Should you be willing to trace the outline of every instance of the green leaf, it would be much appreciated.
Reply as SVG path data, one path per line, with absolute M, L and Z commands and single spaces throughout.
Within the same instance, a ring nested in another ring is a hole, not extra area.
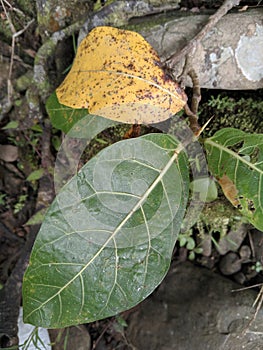
M 192 251 L 190 252 L 188 257 L 190 261 L 193 261 L 195 258 L 195 253 L 196 252 Z
M 97 133 L 106 128 L 114 125 L 118 123 L 99 116 L 92 115 L 88 113 L 87 109 L 74 109 L 70 107 L 60 104 L 58 100 L 55 91 L 48 99 L 46 103 L 46 108 L 50 118 L 53 127 L 63 131 L 66 133 L 70 132 L 70 136 L 78 138 L 89 138 L 93 134 L 93 130 L 95 127 Z
M 2 130 L 15 129 L 19 126 L 19 122 L 17 121 L 11 121 L 8 123 L 3 127 L 2 126 Z
M 34 225 L 41 224 L 43 222 L 45 214 L 47 210 L 47 208 L 43 208 L 37 212 L 27 221 L 25 225 Z
M 58 151 L 61 145 L 61 138 L 59 136 L 55 135 L 53 137 L 52 135 L 51 143 L 52 141 L 52 146 L 54 147 L 56 151 Z
M 227 197 L 234 205 L 238 207 L 243 215 L 259 230 L 263 230 L 263 134 L 248 134 L 240 130 L 232 128 L 227 128 L 216 132 L 214 136 L 205 141 L 209 169 L 218 180 L 221 185 L 224 192 Z
M 34 124 L 31 128 L 31 130 L 41 133 L 43 132 L 43 129 L 41 125 L 37 124 L 35 126 Z
M 192 237 L 188 237 L 187 242 L 186 248 L 189 250 L 193 250 L 194 249 L 196 244 L 195 243 L 194 239 Z
M 45 218 L 35 243 L 28 268 L 24 276 L 23 289 L 24 322 L 49 328 L 57 328 L 89 322 L 114 315 L 132 307 L 147 297 L 161 282 L 168 270 L 173 249 L 183 218 L 188 197 L 189 174 L 187 161 L 181 147 L 171 136 L 160 134 L 150 134 L 143 137 L 121 141 L 105 149 L 87 163 L 62 189 L 52 204 Z
M 38 169 L 30 173 L 26 180 L 29 181 L 34 181 L 38 180 L 42 177 L 44 173 L 44 169 L 43 168 L 39 168 L 41 169 Z
M 208 177 L 204 177 L 202 178 L 196 179 L 192 181 L 190 185 L 190 189 L 193 191 L 194 189 L 194 198 L 197 194 L 198 195 L 198 199 L 203 202 L 211 202 L 215 200 L 218 196 L 217 187 L 214 180 Z
M 180 247 L 186 246 L 184 245 L 187 243 L 187 239 L 184 235 L 180 235 L 179 238 L 179 243 Z
M 73 125 L 87 115 L 88 113 L 86 109 L 73 109 L 64 105 L 60 104 L 58 100 L 55 92 L 53 92 L 51 96 L 48 99 L 46 103 L 46 108 L 48 113 L 51 120 L 52 126 L 67 133 L 73 126 Z
M 116 320 L 120 326 L 124 327 L 128 327 L 128 325 L 124 318 L 123 318 L 119 315 L 117 315 L 116 318 Z

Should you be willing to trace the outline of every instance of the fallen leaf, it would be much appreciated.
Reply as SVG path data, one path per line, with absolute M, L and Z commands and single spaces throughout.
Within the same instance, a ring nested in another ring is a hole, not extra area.
M 248 7 L 248 5 L 245 5 L 241 8 L 237 10 L 240 12 L 242 12 L 247 11 Z
M 105 26 L 94 28 L 81 43 L 79 47 L 71 70 L 56 92 L 59 102 L 72 108 L 87 108 L 91 114 L 95 114 L 110 119 L 122 122 L 140 124 L 156 123 L 167 119 L 181 110 L 188 99 L 177 83 L 172 80 L 163 70 L 160 59 L 149 43 L 139 33 Z
M 29 56 L 32 58 L 35 58 L 36 54 L 36 51 L 32 49 L 24 49 L 23 51 Z
M 231 179 L 226 175 L 225 174 L 219 179 L 218 180 L 219 184 L 220 184 L 224 194 L 228 200 L 232 203 L 233 206 L 238 207 L 238 206 L 240 203 L 238 199 L 238 191 L 235 185 Z

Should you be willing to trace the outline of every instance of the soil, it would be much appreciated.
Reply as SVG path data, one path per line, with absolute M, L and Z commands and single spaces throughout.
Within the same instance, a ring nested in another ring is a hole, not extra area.
M 122 315 L 83 326 L 85 331 L 72 332 L 72 340 L 78 333 L 85 332 L 85 344 L 78 345 L 78 349 L 94 349 L 98 350 L 123 349 L 199 350 L 204 349 L 263 349 L 263 343 L 257 336 L 263 334 L 262 324 L 263 318 L 262 311 L 244 338 L 240 337 L 248 324 L 243 321 L 253 317 L 255 310 L 250 308 L 263 283 L 263 234 L 249 225 L 241 223 L 233 233 L 231 222 L 227 223 L 224 236 L 222 233 L 222 225 L 209 232 L 210 223 L 205 220 L 200 222 L 207 237 L 200 243 L 200 227 L 194 227 L 193 234 L 196 246 L 202 246 L 203 251 L 195 252 L 177 244 L 175 248 L 170 271 L 164 283 L 144 302 L 134 309 L 124 312 Z M 19 36 L 15 46 L 12 80 L 11 103 L 8 99 L 8 81 L 12 47 L 9 33 L 3 34 L 0 40 L 0 96 L 2 107 L 0 113 L 0 289 L 4 289 L 18 265 L 24 263 L 28 253 L 27 242 L 31 240 L 41 219 L 35 216 L 36 212 L 46 208 L 54 197 L 53 182 L 50 169 L 53 165 L 57 150 L 63 136 L 61 132 L 51 127 L 42 102 L 28 92 L 31 83 L 35 56 L 43 40 L 37 32 L 37 17 L 35 8 L 26 9 L 20 5 L 21 1 L 13 1 L 7 9 L 15 17 L 16 25 L 24 26 L 18 10 L 22 11 L 28 19 L 35 19 L 34 23 Z M 246 130 L 248 124 L 256 129 L 249 131 L 263 133 L 263 108 L 256 103 L 262 101 L 262 90 L 233 92 L 202 90 L 203 100 L 200 106 L 202 112 L 201 123 L 214 115 L 230 113 L 229 118 L 223 119 L 205 130 L 207 137 L 220 127 L 229 126 L 229 120 L 231 116 L 231 125 Z M 105 142 L 109 144 L 118 140 L 130 127 L 120 132 L 113 129 L 107 130 L 100 135 L 98 139 L 106 141 L 101 143 L 92 142 L 92 150 L 87 151 L 86 157 L 89 158 L 102 148 Z M 8 300 L 10 310 L 20 305 L 22 274 L 16 276 L 14 292 Z M 232 105 L 243 99 L 244 104 L 237 111 L 230 108 L 226 101 L 223 109 L 217 105 L 211 106 L 211 95 L 215 99 L 230 98 Z M 249 114 L 247 124 L 235 116 L 243 109 L 248 99 L 252 101 L 247 108 L 257 114 L 256 121 Z M 258 287 L 233 296 L 229 295 L 230 290 L 254 285 Z M 0 348 L 15 343 L 15 339 L 8 339 L 1 334 Z M 201 6 L 200 1 L 190 0 L 183 4 L 189 8 Z M 210 1 L 209 8 L 217 7 L 221 1 Z M 219 202 L 225 207 L 229 206 L 220 194 Z M 0 7 L 1 16 L 7 21 L 5 10 Z M 236 242 L 234 248 L 225 237 L 229 237 Z M 44 169 L 44 174 L 39 176 L 34 172 L 39 169 Z M 52 77 L 59 80 L 60 76 L 55 70 Z M 55 350 L 63 349 L 64 345 L 56 344 Z M 52 333 L 51 338 L 56 339 L 57 334 Z M 189 257 L 193 260 L 189 264 Z

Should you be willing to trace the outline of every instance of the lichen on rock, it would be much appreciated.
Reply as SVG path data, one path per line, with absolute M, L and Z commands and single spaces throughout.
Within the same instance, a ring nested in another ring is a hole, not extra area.
M 259 81 L 263 78 L 263 26 L 256 23 L 248 26 L 248 32 L 240 37 L 237 47 L 235 51 L 235 55 L 238 66 L 247 80 L 254 81 L 254 82 Z

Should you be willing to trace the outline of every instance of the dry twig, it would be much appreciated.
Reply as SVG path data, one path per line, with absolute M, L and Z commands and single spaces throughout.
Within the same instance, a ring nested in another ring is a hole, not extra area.
M 0 0 L 3 9 L 11 30 L 12 34 L 11 54 L 11 55 L 8 78 L 7 82 L 8 86 L 7 88 L 8 90 L 8 101 L 10 104 L 13 91 L 11 80 L 13 68 L 15 45 L 16 38 L 23 34 L 34 21 L 34 19 L 33 19 L 27 23 L 27 25 L 23 28 L 17 32 L 14 26 L 6 8 L 5 4 L 9 6 L 10 8 L 14 10 L 14 8 L 5 0 Z
M 258 314 L 263 304 L 263 285 L 261 282 L 260 284 L 252 285 L 253 286 L 244 287 L 237 289 L 231 291 L 233 292 L 237 292 L 252 288 L 261 286 L 261 288 L 252 306 L 253 308 L 256 307 L 255 313 L 254 314 L 245 328 L 242 332 L 242 336 L 243 336 L 248 332 L 250 327 L 257 317 Z
M 257 305 L 255 312 L 253 316 L 244 330 L 243 329 L 242 335 L 245 335 L 248 331 L 252 324 L 255 320 L 256 319 L 259 312 L 263 303 L 263 286 L 262 286 L 253 304 L 253 308 L 254 307 Z

